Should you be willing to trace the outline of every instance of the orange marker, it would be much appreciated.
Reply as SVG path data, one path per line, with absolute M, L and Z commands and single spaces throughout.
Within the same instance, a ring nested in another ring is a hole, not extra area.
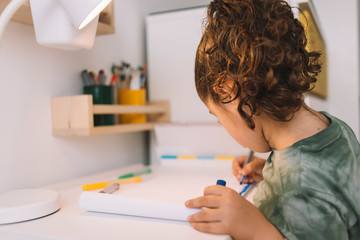
M 121 184 L 128 183 L 138 183 L 142 181 L 142 178 L 137 176 L 137 177 L 128 178 L 115 181 L 111 182 L 101 182 L 89 184 L 83 185 L 82 188 L 85 191 L 100 189 L 105 188 L 115 183 Z

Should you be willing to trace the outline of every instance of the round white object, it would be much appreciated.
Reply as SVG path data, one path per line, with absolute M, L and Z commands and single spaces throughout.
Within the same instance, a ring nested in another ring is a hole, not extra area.
M 4 224 L 20 222 L 34 219 L 42 217 L 53 213 L 60 209 L 60 195 L 55 191 L 47 189 L 23 189 L 19 190 L 15 190 L 3 193 L 0 193 L 0 224 Z

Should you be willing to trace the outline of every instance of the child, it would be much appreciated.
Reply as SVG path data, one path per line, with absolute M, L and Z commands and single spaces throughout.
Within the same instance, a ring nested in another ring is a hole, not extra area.
M 352 130 L 343 122 L 327 113 L 314 111 L 304 103 L 303 93 L 311 89 L 320 70 L 319 59 L 320 53 L 306 51 L 306 39 L 303 27 L 293 15 L 291 7 L 285 1 L 275 0 L 215 0 L 208 6 L 207 24 L 197 50 L 195 70 L 195 81 L 198 94 L 211 113 L 215 115 L 228 132 L 238 143 L 257 152 L 271 152 L 267 161 L 256 158 L 242 169 L 243 157 L 234 162 L 233 172 L 239 179 L 241 174 L 247 175 L 248 181 L 262 181 L 254 198 L 255 207 L 232 189 L 217 185 L 207 187 L 204 191 L 204 196 L 189 200 L 184 204 L 190 208 L 205 208 L 187 219 L 195 229 L 205 232 L 230 234 L 234 239 L 306 239 L 327 240 L 360 239 L 360 146 Z

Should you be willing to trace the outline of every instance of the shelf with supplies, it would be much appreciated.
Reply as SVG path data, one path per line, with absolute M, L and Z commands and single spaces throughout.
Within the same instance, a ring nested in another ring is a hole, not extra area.
M 99 19 L 96 36 L 97 35 L 102 35 L 111 34 L 115 33 L 114 21 L 114 17 L 113 2 L 111 2 L 100 14 Z M 15 14 L 11 20 L 20 23 L 33 26 L 33 22 L 31 14 L 30 5 L 27 1 L 27 4 L 21 7 Z M 9 3 L 12 0 L 1 0 L 0 3 L 0 14 L 2 13 L 5 8 Z
M 156 122 L 170 122 L 170 106 L 169 101 L 165 101 L 151 102 L 146 105 L 113 105 L 93 104 L 93 95 L 82 94 L 80 95 L 61 97 L 54 97 L 51 101 L 52 123 L 52 131 L 54 136 L 87 136 L 118 133 L 133 132 L 152 130 Z M 119 124 L 104 126 L 94 126 L 94 114 L 137 114 L 139 113 L 147 115 L 147 122 L 143 123 L 125 124 Z

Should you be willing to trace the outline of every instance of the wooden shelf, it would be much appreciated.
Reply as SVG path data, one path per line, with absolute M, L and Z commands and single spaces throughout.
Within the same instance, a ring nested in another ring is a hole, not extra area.
M 106 134 L 130 132 L 137 132 L 141 131 L 152 130 L 155 122 L 170 122 L 169 102 L 167 101 L 152 102 L 147 105 L 142 106 L 130 105 L 102 105 L 92 104 L 93 100 L 91 95 L 87 95 L 81 95 L 62 97 L 58 97 L 52 98 L 51 104 L 53 136 L 88 136 Z M 148 123 L 139 124 L 120 124 L 109 126 L 94 126 L 93 114 L 128 114 L 132 113 L 140 113 L 147 114 Z
M 113 2 L 112 2 L 100 13 L 98 26 L 96 35 L 100 35 L 113 34 L 115 33 L 114 19 Z M 16 13 L 11 20 L 20 23 L 33 26 L 33 22 L 29 3 L 27 3 L 27 4 L 21 7 Z M 11 0 L 0 0 L 0 13 L 3 13 L 2 12 Z

